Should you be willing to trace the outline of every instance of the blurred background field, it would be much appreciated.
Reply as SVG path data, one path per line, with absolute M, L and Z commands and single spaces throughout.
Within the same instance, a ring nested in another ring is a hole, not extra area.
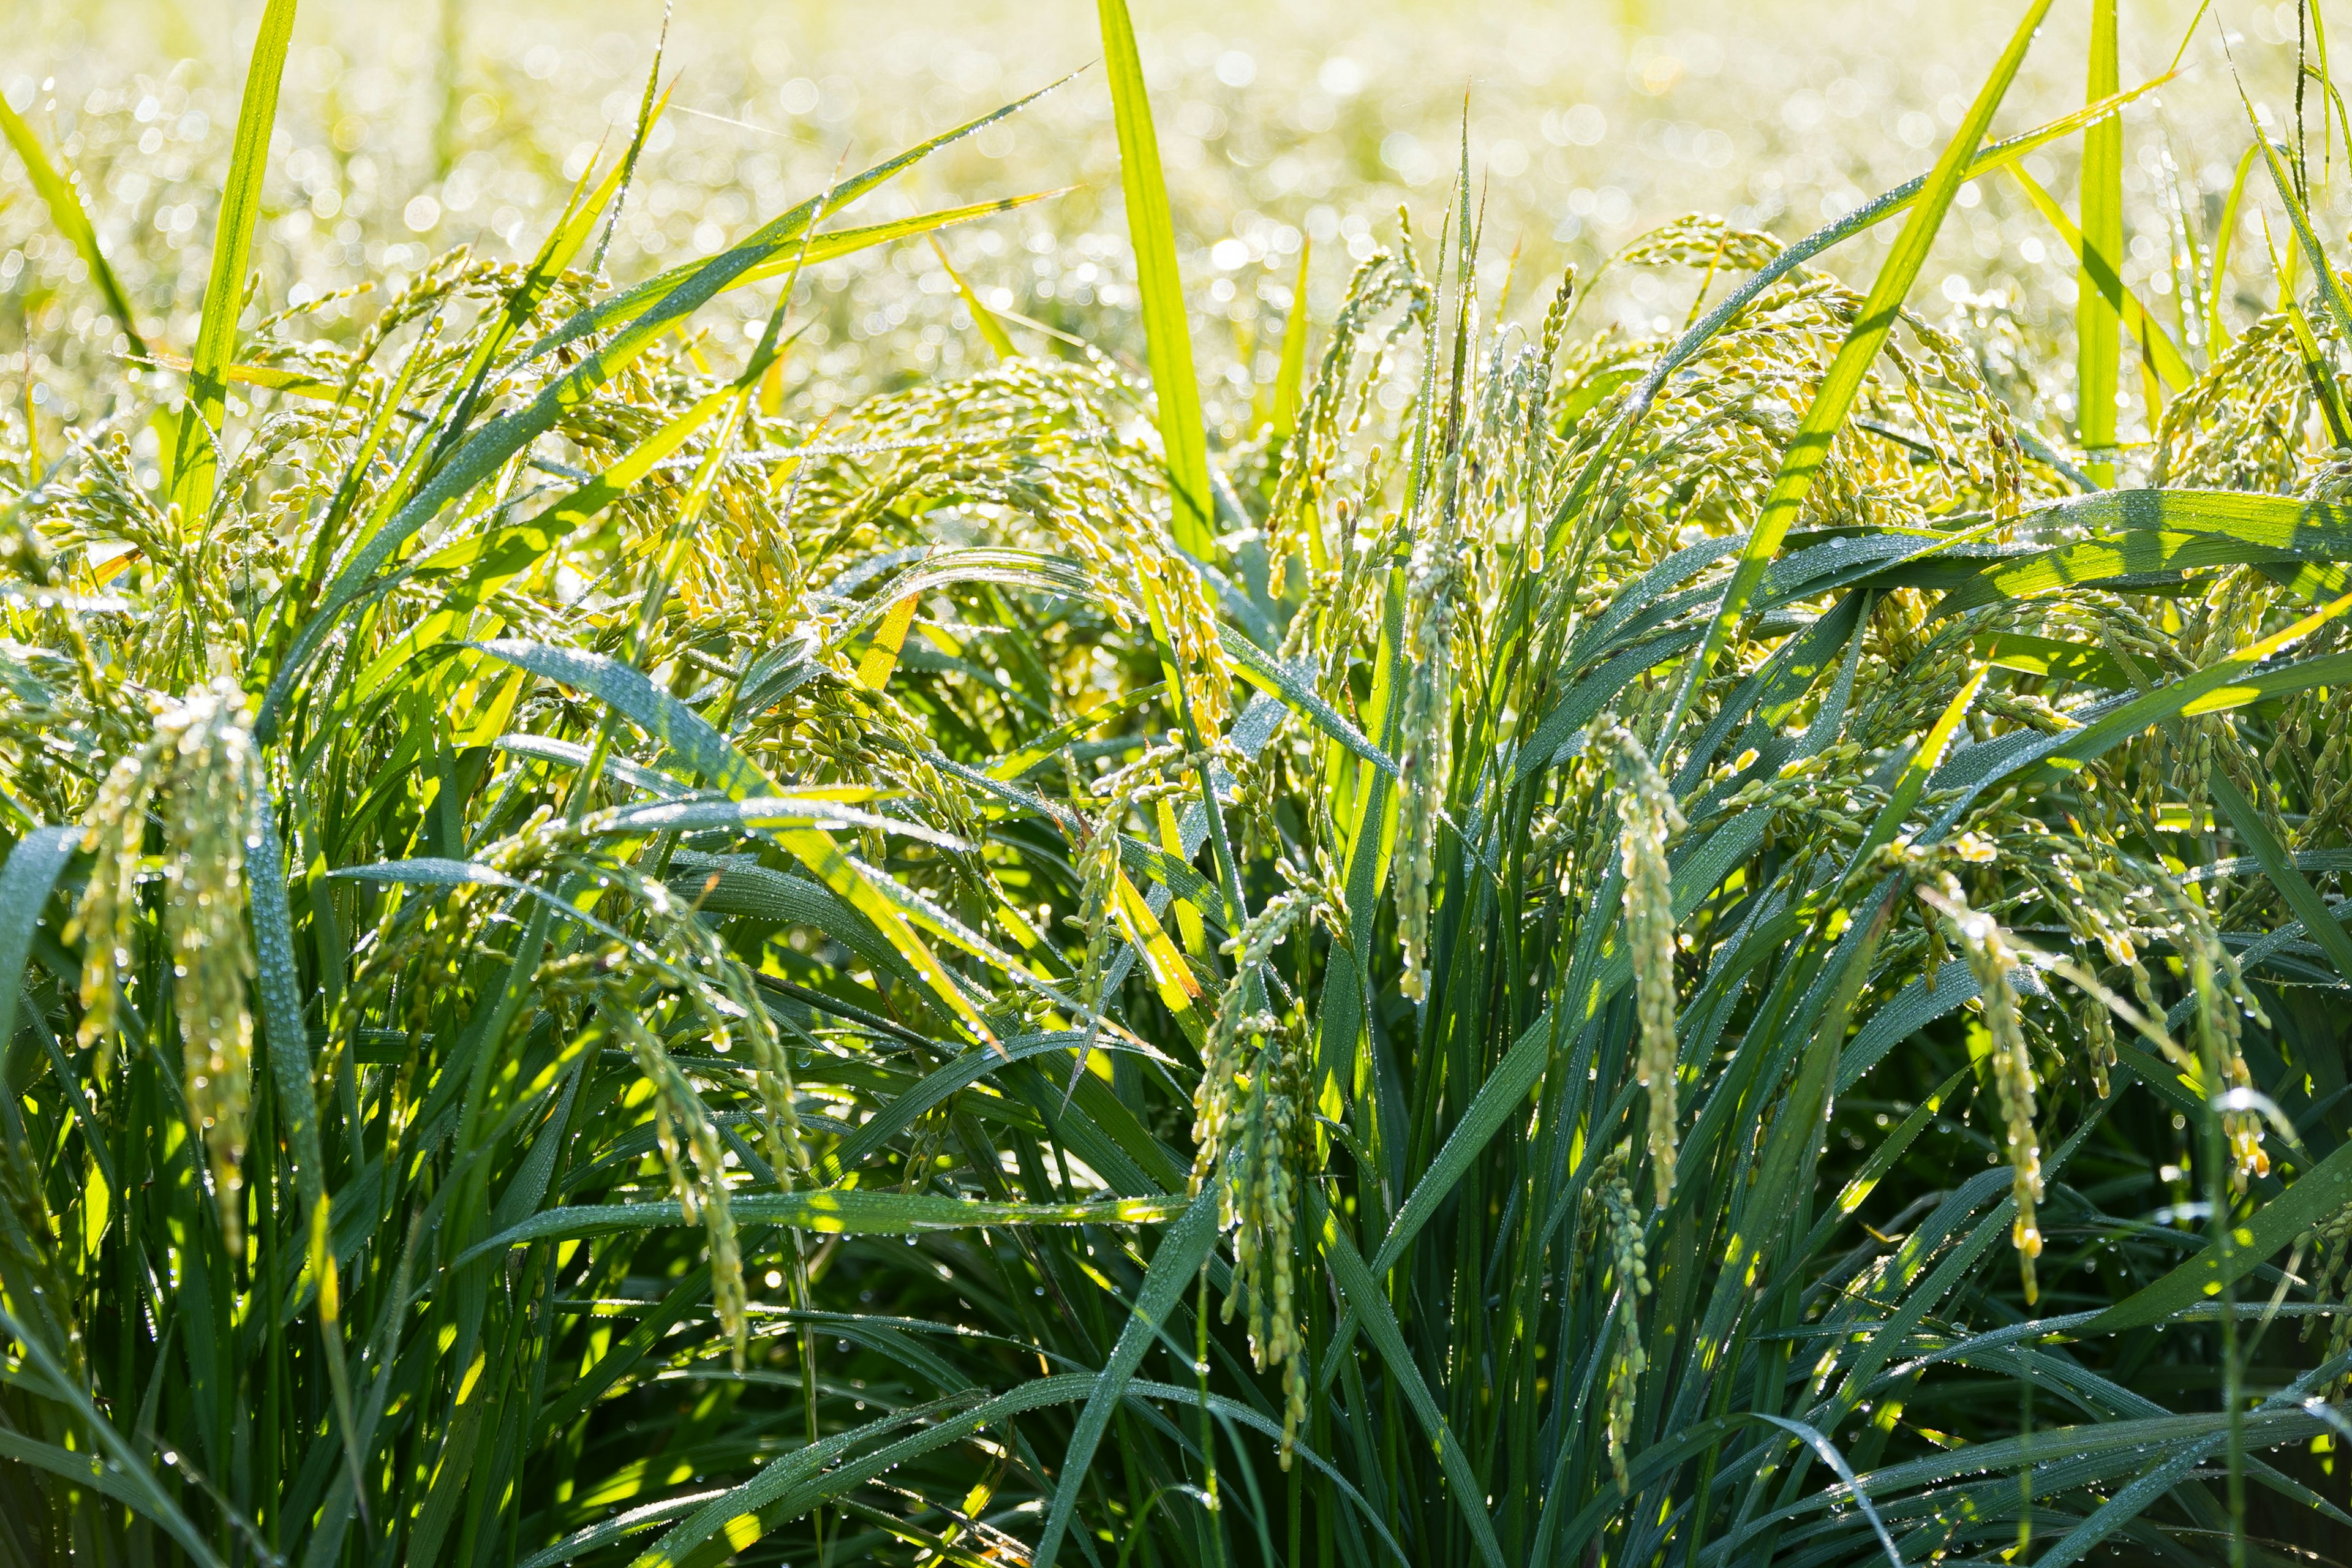
M 1982 3 L 1443 5 L 1401 0 L 1258 5 L 1197 0 L 1137 5 L 1213 420 L 1268 377 L 1301 247 L 1312 242 L 1308 304 L 1328 319 L 1355 258 L 1394 232 L 1399 203 L 1433 232 L 1466 131 L 1496 282 L 1517 253 L 1522 317 L 1569 261 L 1586 274 L 1645 228 L 1697 210 L 1790 239 L 1927 168 L 2013 17 Z M 1016 119 L 930 160 L 847 220 L 1069 186 L 1067 193 L 950 233 L 948 254 L 991 303 L 1133 358 L 1139 346 L 1108 98 L 1087 4 L 681 0 L 671 15 L 663 73 L 676 89 L 606 262 L 623 280 L 719 248 L 855 163 L 1078 73 Z M 625 141 L 664 22 L 655 1 L 428 0 L 302 8 L 264 196 L 257 308 L 269 310 L 371 279 L 382 297 L 430 256 L 461 242 L 494 257 L 526 253 L 598 143 Z M 103 242 L 165 344 L 191 340 L 241 69 L 259 6 L 219 0 L 16 0 L 0 88 L 79 172 Z M 2188 236 L 2208 251 L 2248 129 L 2231 67 L 2277 128 L 2291 132 L 2296 5 L 2231 6 L 2189 28 L 2195 7 L 2172 0 L 2123 7 L 2123 82 L 2158 77 L 2181 49 L 2179 78 L 2126 111 L 2127 281 L 2194 351 L 2204 289 Z M 816 406 L 835 405 L 895 379 L 961 370 L 984 352 L 933 248 L 919 242 L 827 267 L 793 374 Z M 1932 315 L 1965 305 L 2029 362 L 2069 355 L 2074 258 L 2005 177 L 1965 191 L 1912 303 Z M 0 157 L 0 352 L 29 348 L 36 398 L 50 419 L 78 421 L 121 383 L 88 333 L 94 299 L 13 155 Z M 2081 104 L 2084 11 L 2060 8 L 1995 128 L 2013 134 Z M 1690 280 L 1645 271 L 1601 279 L 1583 318 L 1660 329 L 1687 311 Z M 2259 191 L 2244 206 L 2222 300 L 2231 320 L 2274 299 Z M 2312 89 L 2303 110 L 2315 173 L 2340 185 L 2345 142 Z M 2071 209 L 2077 139 L 2026 160 L 2028 171 Z M 1894 234 L 1890 225 L 1830 255 L 1832 268 L 1865 278 Z M 2072 408 L 2020 409 L 2062 429 Z

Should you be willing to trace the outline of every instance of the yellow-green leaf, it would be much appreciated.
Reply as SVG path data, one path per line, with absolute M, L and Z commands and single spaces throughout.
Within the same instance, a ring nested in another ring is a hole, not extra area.
M 1187 552 L 1205 559 L 1213 550 L 1213 515 L 1204 427 L 1189 337 L 1189 327 L 1175 253 L 1171 208 L 1165 186 L 1139 56 L 1125 0 L 1098 0 L 1099 23 L 1112 93 L 1128 221 L 1135 256 L 1161 437 L 1171 485 L 1174 542 Z

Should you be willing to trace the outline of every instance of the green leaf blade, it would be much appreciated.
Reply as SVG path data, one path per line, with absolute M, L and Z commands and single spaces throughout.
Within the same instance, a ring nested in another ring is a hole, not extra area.
M 1126 0 L 1097 0 L 1099 23 L 1112 96 L 1120 157 L 1122 185 L 1142 301 L 1150 364 L 1159 411 L 1159 422 L 1171 488 L 1173 537 L 1179 547 L 1198 559 L 1209 559 L 1214 552 L 1214 528 L 1204 425 L 1174 241 L 1172 213 L 1162 171 L 1140 59 Z
M 237 320 L 243 309 L 256 222 L 297 0 L 268 0 L 253 48 L 216 220 L 211 265 L 173 465 L 173 499 L 187 518 L 202 516 L 211 505 L 218 466 L 217 432 L 226 407 L 228 367 L 234 357 Z

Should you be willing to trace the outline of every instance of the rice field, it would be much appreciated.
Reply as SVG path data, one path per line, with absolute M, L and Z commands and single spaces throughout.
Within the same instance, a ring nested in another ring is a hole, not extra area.
M 0 1563 L 241 1564 L 1670 1565 L 2344 1562 L 2352 1534 L 2352 138 L 2320 5 L 1523 5 L 675 6 L 25 1 L 0 92 Z

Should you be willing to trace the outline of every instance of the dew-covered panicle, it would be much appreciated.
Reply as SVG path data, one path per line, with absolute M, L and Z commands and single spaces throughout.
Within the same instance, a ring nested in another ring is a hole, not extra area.
M 243 691 L 226 679 L 158 709 L 150 742 L 117 761 L 86 817 L 84 844 L 97 862 L 74 922 L 84 943 L 79 1042 L 110 1060 L 123 985 L 138 974 L 135 932 L 150 818 L 161 822 L 160 901 L 188 1112 L 206 1149 L 224 1237 L 232 1250 L 240 1249 L 244 1205 L 242 1177 L 249 1110 L 253 1025 L 246 994 L 255 963 L 247 917 L 246 856 L 253 831 L 259 764 Z
M 2161 867 L 2151 872 L 2157 892 L 2179 924 L 2179 942 L 2187 959 L 2198 1067 L 2217 1095 L 2253 1087 L 2252 1073 L 2242 1048 L 2243 1020 L 2250 1016 L 2266 1027 L 2268 1020 L 2206 909 Z M 2232 1189 L 2242 1194 L 2251 1180 L 2268 1173 L 2270 1165 L 2261 1112 L 2241 1105 L 2221 1111 Z
M 1663 1206 L 1672 1194 L 1678 1142 L 1679 1048 L 1676 1029 L 1675 928 L 1666 844 L 1685 824 L 1672 791 L 1633 734 L 1614 718 L 1603 718 L 1593 725 L 1586 745 L 1607 763 L 1612 781 L 1612 795 L 1621 823 L 1620 858 L 1624 879 L 1625 927 L 1633 966 L 1639 1028 L 1636 1079 L 1649 1093 L 1648 1146 L 1657 1201 Z
M 2330 1317 L 2326 1342 L 2326 1357 L 2332 1361 L 2352 1347 L 2352 1204 L 2342 1205 L 2298 1238 L 2298 1246 L 2311 1258 L 2307 1280 L 2314 1303 L 2336 1308 Z M 2321 1322 L 2318 1315 L 2305 1318 L 2300 1337 L 2307 1341 Z M 2333 1379 L 2334 1389 L 2339 1393 L 2352 1381 L 2352 1371 Z
M 1278 1020 L 1265 1006 L 1264 966 L 1296 922 L 1316 907 L 1309 896 L 1294 890 L 1275 897 L 1222 946 L 1235 961 L 1202 1049 L 1203 1068 L 1194 1097 L 1196 1149 L 1190 1190 L 1218 1183 L 1221 1224 L 1234 1230 L 1234 1279 L 1223 1310 L 1227 1321 L 1242 1302 L 1255 1364 L 1282 1366 L 1286 1401 L 1281 1460 L 1287 1468 L 1291 1445 L 1307 1409 L 1294 1260 L 1301 1164 L 1312 1134 L 1308 1101 L 1311 1052 L 1300 1028 Z
M 729 1336 L 735 1365 L 741 1366 L 748 1340 L 747 1298 L 740 1245 L 731 1208 L 723 1143 L 716 1122 L 701 1097 L 663 1043 L 635 1009 L 624 1005 L 604 1009 L 608 1024 L 617 1029 L 638 1071 L 653 1085 L 657 1145 L 686 1223 L 703 1225 L 709 1247 L 713 1302 L 722 1327 Z
M 1187 757 L 1179 734 L 1171 732 L 1131 763 L 1097 782 L 1103 797 L 1094 820 L 1084 827 L 1075 849 L 1080 881 L 1079 912 L 1071 920 L 1084 933 L 1085 950 L 1079 971 L 1079 997 L 1089 1030 L 1097 1026 L 1103 1013 L 1113 938 L 1123 931 L 1121 843 L 1125 822 L 1131 809 L 1151 809 L 1191 790 L 1182 773 L 1187 767 L 1205 765 L 1206 759 Z
M 747 1069 L 759 1107 L 759 1121 L 771 1164 L 785 1187 L 810 1164 L 798 1113 L 790 1058 L 744 964 L 715 932 L 676 898 L 668 886 L 647 878 L 636 878 L 630 890 L 656 951 L 666 960 L 713 1052 L 729 1055 L 739 1040 L 747 1046 Z
M 2078 1005 L 2075 1016 L 2083 1038 L 2085 1053 L 2085 1063 L 2099 1098 L 2105 1100 L 2110 1093 L 2110 1074 L 2118 1058 L 2112 1015 L 2104 1002 L 2092 997 Z
M 603 840 L 615 818 L 607 812 L 573 822 L 541 806 L 506 837 L 478 847 L 473 863 L 488 879 L 467 883 L 448 896 L 388 908 L 330 1033 L 337 1049 L 353 1019 L 405 999 L 415 1026 L 466 986 L 464 953 L 508 923 L 500 908 L 517 884 L 533 883 L 575 899 L 593 888 L 615 936 L 588 946 L 551 945 L 530 980 L 553 1014 L 620 1046 L 647 1085 L 655 1144 L 686 1222 L 701 1226 L 709 1247 L 713 1304 L 739 1367 L 748 1347 L 748 1293 L 731 1198 L 730 1152 L 708 1096 L 727 1086 L 698 1083 L 675 1054 L 688 1041 L 747 1081 L 769 1164 L 781 1188 L 809 1169 L 789 1058 L 749 970 L 677 889 L 608 856 Z M 487 1039 L 478 1047 L 496 1052 L 509 1043 Z
M 2010 976 L 2020 962 L 2000 925 L 1990 915 L 1970 907 L 1956 878 L 1946 871 L 1920 890 L 1958 942 L 1977 988 L 2002 1126 L 2004 1156 L 2012 1172 L 2012 1194 L 2016 1208 L 2011 1238 L 2019 1255 L 2025 1301 L 2031 1306 L 2039 1297 L 2034 1261 L 2043 1250 L 2036 1207 L 2044 1191 L 2036 1125 L 2036 1085 L 2032 1059 L 2021 1020 L 2019 997 Z
M 1622 1151 L 1612 1151 L 1610 1163 L 1596 1178 L 1604 1208 L 1616 1297 L 1613 1324 L 1616 1337 L 1609 1372 L 1607 1421 L 1609 1459 L 1620 1495 L 1630 1490 L 1627 1457 L 1639 1401 L 1640 1381 L 1649 1365 L 1641 1335 L 1638 1303 L 1652 1293 L 1643 1229 L 1623 1167 Z
M 1426 326 L 1436 297 L 1408 253 L 1402 257 L 1379 250 L 1355 268 L 1340 310 L 1331 322 L 1318 374 L 1312 380 L 1295 435 L 1285 446 L 1282 467 L 1266 517 L 1270 592 L 1282 595 L 1293 560 L 1303 562 L 1308 577 L 1306 600 L 1285 638 L 1285 654 L 1298 653 L 1302 640 L 1318 637 L 1341 576 L 1360 566 L 1349 548 L 1372 481 L 1389 473 L 1378 447 L 1369 456 L 1350 450 L 1350 444 L 1374 418 L 1403 340 L 1414 328 Z
M 1452 763 L 1455 574 L 1454 542 L 1441 528 L 1417 543 L 1407 575 L 1414 618 L 1412 663 L 1402 714 L 1396 870 L 1399 937 L 1402 952 L 1402 992 L 1417 1002 L 1427 995 L 1426 952 L 1439 829 Z
M 1259 970 L 1298 918 L 1311 907 L 1304 895 L 1293 891 L 1278 895 L 1253 916 L 1239 934 L 1227 940 L 1221 950 L 1234 955 L 1235 971 L 1222 991 L 1202 1052 L 1203 1068 L 1194 1094 L 1196 1151 L 1190 1189 L 1196 1193 L 1213 1176 L 1232 1145 L 1247 1069 L 1245 1037 L 1258 1018 L 1249 1011 L 1255 997 L 1263 1015 L 1265 991 Z

